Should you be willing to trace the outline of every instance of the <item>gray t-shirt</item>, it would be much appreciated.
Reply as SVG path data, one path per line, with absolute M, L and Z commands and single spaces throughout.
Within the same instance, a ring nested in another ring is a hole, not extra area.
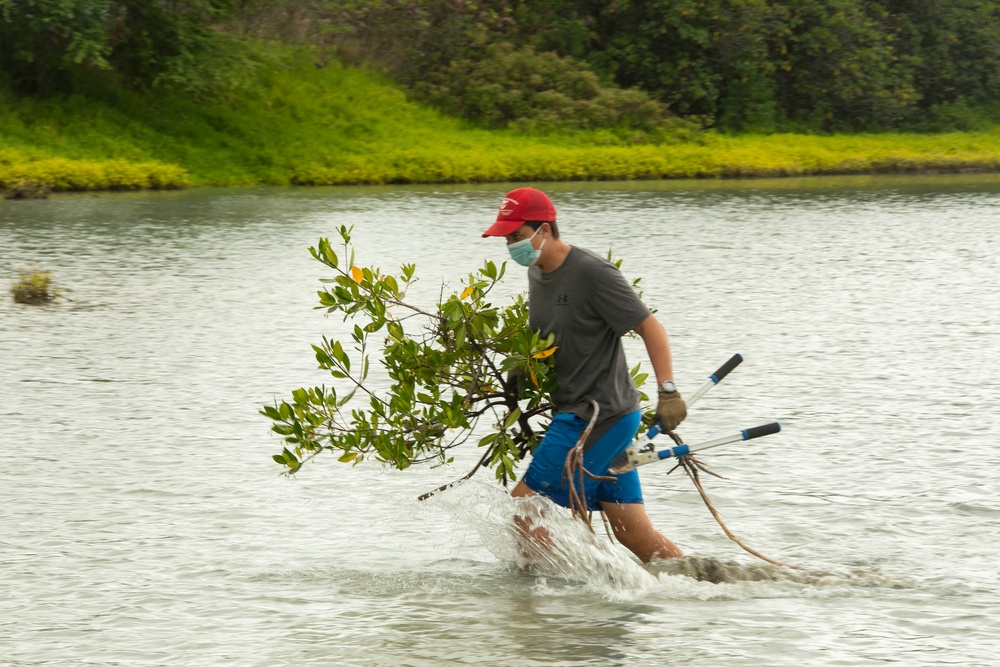
M 549 273 L 542 273 L 537 266 L 529 268 L 529 325 L 543 335 L 555 334 L 554 370 L 558 385 L 551 397 L 557 412 L 571 412 L 586 420 L 590 419 L 593 408 L 582 400 L 585 395 L 594 399 L 600 407 L 599 424 L 639 409 L 639 394 L 630 376 L 620 337 L 644 321 L 651 314 L 620 271 L 613 265 L 591 251 L 573 246 L 561 266 Z

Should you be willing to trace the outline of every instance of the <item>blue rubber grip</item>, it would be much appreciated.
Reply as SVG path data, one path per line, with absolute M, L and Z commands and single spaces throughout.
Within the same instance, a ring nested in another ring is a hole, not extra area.
M 665 449 L 658 452 L 658 458 L 662 460 L 667 458 L 684 456 L 690 453 L 689 445 L 680 445 L 673 448 Z
M 780 432 L 781 430 L 781 425 L 777 421 L 772 423 L 748 429 L 741 431 L 744 440 L 752 439 Z
M 719 368 L 710 378 L 716 385 L 719 382 L 742 362 L 743 358 L 741 354 L 737 353 Z

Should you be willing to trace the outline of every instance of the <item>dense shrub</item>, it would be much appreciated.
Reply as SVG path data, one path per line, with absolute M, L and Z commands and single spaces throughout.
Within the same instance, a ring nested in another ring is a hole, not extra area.
M 135 163 L 123 160 L 111 160 L 99 161 L 52 158 L 15 163 L 6 165 L 0 160 L 0 189 L 14 190 L 19 184 L 32 183 L 48 191 L 123 190 L 183 188 L 188 184 L 188 176 L 184 169 L 175 165 L 152 162 Z
M 412 87 L 415 97 L 488 128 L 512 128 L 543 131 L 609 128 L 631 133 L 642 132 L 644 137 L 662 138 L 671 132 L 680 130 L 683 124 L 669 113 L 666 106 L 638 90 L 623 90 L 616 87 L 602 86 L 595 74 L 579 63 L 551 52 L 539 53 L 529 47 L 517 49 L 508 44 L 497 44 L 487 49 L 480 58 L 459 60 Z

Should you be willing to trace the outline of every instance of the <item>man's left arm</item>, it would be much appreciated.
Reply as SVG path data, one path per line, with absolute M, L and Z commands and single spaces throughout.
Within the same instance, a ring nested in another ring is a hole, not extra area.
M 658 402 L 656 416 L 664 430 L 672 431 L 681 423 L 686 416 L 687 409 L 680 393 L 673 384 L 672 356 L 667 335 L 663 326 L 652 314 L 633 329 L 643 340 L 656 378 L 658 390 Z

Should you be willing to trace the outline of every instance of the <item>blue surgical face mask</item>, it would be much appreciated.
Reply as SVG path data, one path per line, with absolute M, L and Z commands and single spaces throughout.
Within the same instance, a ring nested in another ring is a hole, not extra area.
M 539 258 L 546 239 L 544 239 L 538 249 L 533 248 L 531 241 L 541 228 L 539 228 L 532 236 L 508 245 L 507 248 L 512 259 L 519 264 L 526 267 L 531 267 L 537 262 Z

